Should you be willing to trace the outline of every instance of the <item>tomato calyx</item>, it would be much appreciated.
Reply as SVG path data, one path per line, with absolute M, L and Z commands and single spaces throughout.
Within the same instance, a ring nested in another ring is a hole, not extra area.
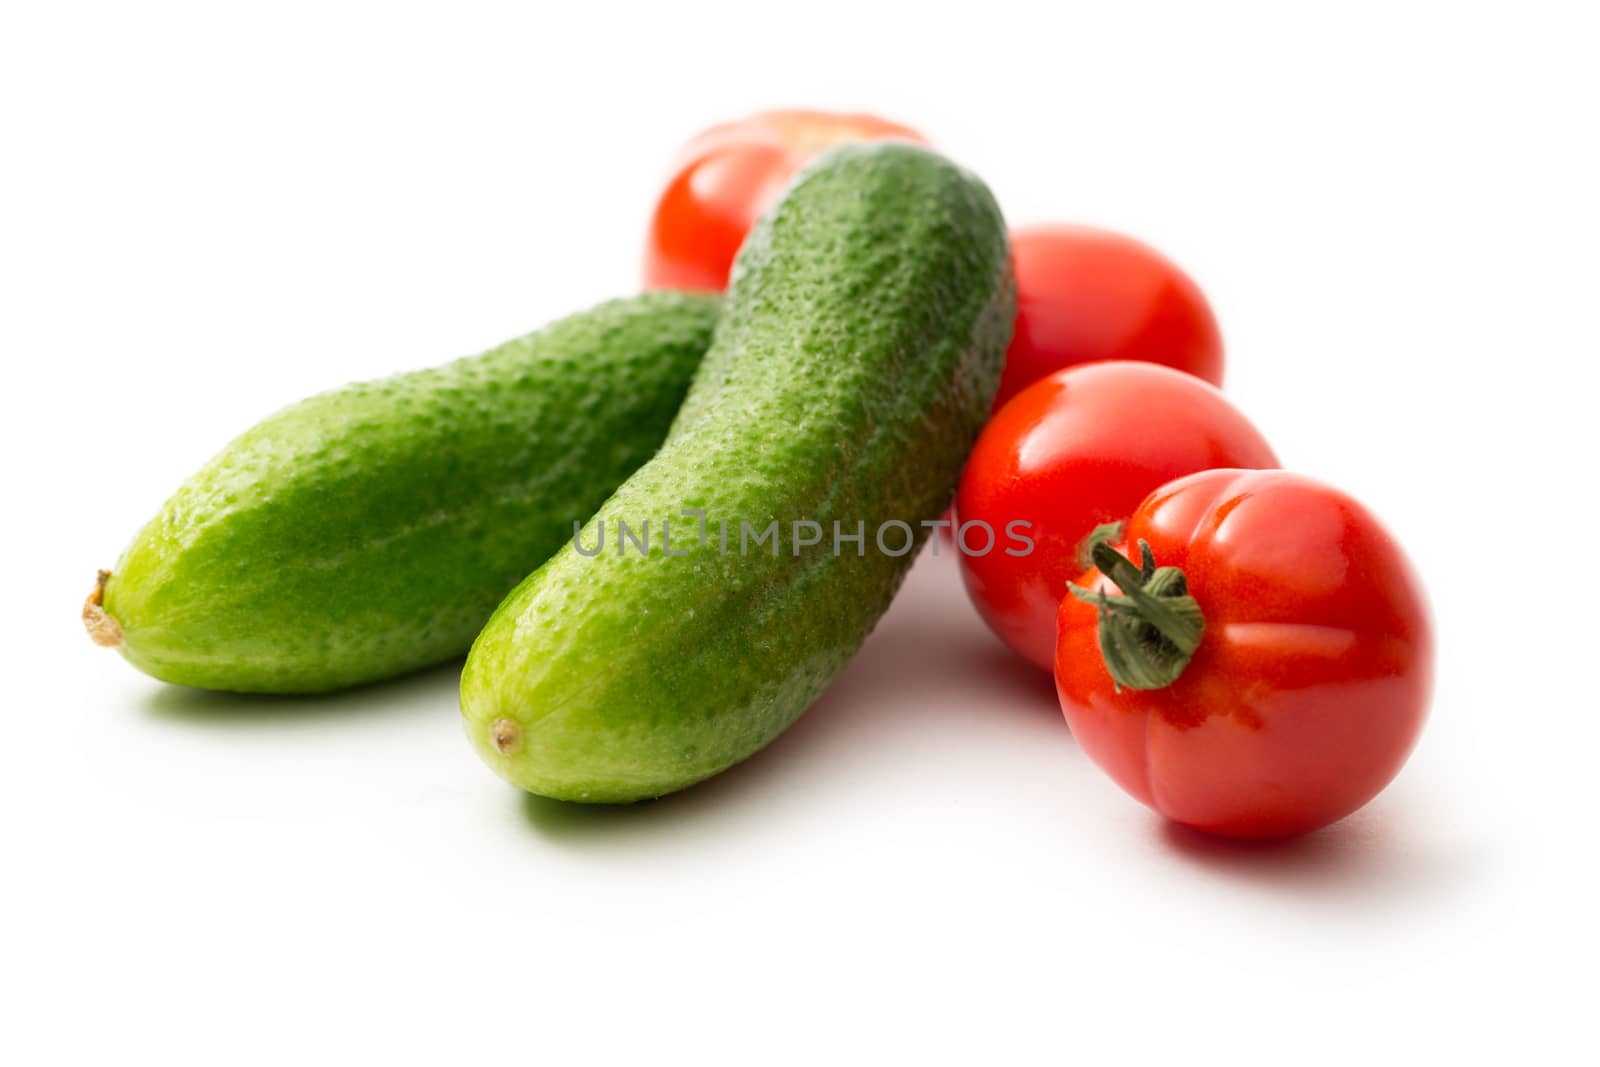
M 1094 551 L 1099 544 L 1112 545 L 1121 541 L 1125 525 L 1123 521 L 1117 520 L 1097 525 L 1079 545 L 1076 554 L 1076 560 L 1080 571 L 1086 571 L 1096 566 Z
M 1119 693 L 1124 688 L 1138 690 L 1160 689 L 1178 680 L 1198 647 L 1206 624 L 1198 601 L 1188 593 L 1186 576 L 1179 567 L 1157 567 L 1148 543 L 1140 539 L 1141 564 L 1137 566 L 1105 540 L 1090 538 L 1092 561 L 1101 574 L 1121 590 L 1120 595 L 1068 585 L 1073 596 L 1099 609 L 1097 636 L 1100 653 Z

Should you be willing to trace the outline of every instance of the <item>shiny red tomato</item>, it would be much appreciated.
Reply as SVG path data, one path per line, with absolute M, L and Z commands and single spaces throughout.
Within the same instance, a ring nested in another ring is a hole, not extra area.
M 1283 837 L 1316 829 L 1352 812 L 1373 797 L 1398 773 L 1425 720 L 1432 675 L 1432 636 L 1423 590 L 1400 545 L 1364 507 L 1346 495 L 1305 477 L 1281 471 L 1212 470 L 1178 480 L 1154 492 L 1129 519 L 1120 551 L 1104 544 L 1094 551 L 1100 567 L 1083 578 L 1084 592 L 1061 603 L 1054 675 L 1065 716 L 1082 750 L 1129 793 L 1168 818 L 1200 830 L 1245 838 Z M 1153 563 L 1141 571 L 1125 555 L 1140 561 L 1145 546 Z
M 1216 467 L 1276 467 L 1277 458 L 1259 431 L 1212 386 L 1190 375 L 1150 363 L 1108 362 L 1059 371 L 1025 389 L 995 415 L 982 432 L 963 473 L 956 498 L 956 518 L 962 524 L 983 521 L 1008 549 L 960 555 L 966 589 L 986 622 L 1008 645 L 1044 670 L 1050 670 L 1055 651 L 1056 610 L 1069 585 L 1091 565 L 1084 545 L 1099 525 L 1123 521 L 1150 492 L 1179 476 Z M 1008 524 L 1025 520 L 1033 549 L 1022 556 L 1009 554 Z M 983 546 L 980 527 L 968 538 L 972 548 Z
M 656 207 L 649 230 L 644 269 L 645 288 L 724 290 L 734 256 L 754 222 L 779 196 L 792 176 L 819 152 L 840 142 L 895 139 L 924 143 L 920 134 L 908 128 L 870 115 L 795 110 L 770 111 L 708 129 L 689 142 L 680 153 L 673 174 Z
M 1224 361 L 1221 336 L 1213 312 L 1197 285 L 1179 268 L 1153 248 L 1120 234 L 1082 226 L 1050 225 L 1014 229 L 1010 236 L 1019 298 L 1016 325 L 996 403 L 997 409 L 1023 388 L 1046 375 L 1069 366 L 1104 360 L 1137 360 L 1174 367 L 1218 386 L 1222 385 Z

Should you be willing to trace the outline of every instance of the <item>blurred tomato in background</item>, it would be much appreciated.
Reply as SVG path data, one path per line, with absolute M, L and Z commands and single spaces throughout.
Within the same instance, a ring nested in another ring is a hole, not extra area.
M 720 291 L 726 287 L 733 259 L 753 223 L 776 200 L 795 173 L 821 151 L 843 142 L 895 139 L 926 143 L 917 131 L 871 115 L 799 110 L 777 110 L 714 126 L 691 140 L 680 152 L 671 177 L 655 209 L 648 232 L 643 281 L 646 289 L 672 288 Z

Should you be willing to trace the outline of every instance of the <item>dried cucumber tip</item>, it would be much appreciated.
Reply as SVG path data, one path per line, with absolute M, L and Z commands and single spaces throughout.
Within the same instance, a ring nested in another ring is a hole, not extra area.
M 120 647 L 123 642 L 123 633 L 120 623 L 103 608 L 102 604 L 105 585 L 111 576 L 111 572 L 103 569 L 98 571 L 96 586 L 83 604 L 82 620 L 91 639 L 99 646 L 110 648 Z
M 507 755 L 511 754 L 520 747 L 521 731 L 519 725 L 511 719 L 502 717 L 494 721 L 491 728 L 491 738 L 495 748 L 500 752 Z

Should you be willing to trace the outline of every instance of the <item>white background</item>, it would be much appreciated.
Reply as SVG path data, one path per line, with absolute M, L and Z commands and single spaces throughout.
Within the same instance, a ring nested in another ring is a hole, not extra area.
M 0 692 L 0 946 L 6 1062 L 522 1062 L 850 1060 L 1365 1062 L 1480 1054 L 1565 1063 L 1593 1056 L 1596 756 L 1595 391 L 1600 339 L 1596 28 L 1579 6 L 1251 8 L 807 3 L 518 8 L 303 5 L 8 5 L 0 30 L 0 353 L 4 353 L 5 683 Z M 1175 832 L 1118 792 L 1076 750 L 1046 681 L 1017 668 L 975 619 L 945 559 L 923 559 L 898 605 L 828 696 L 779 743 L 707 786 L 634 810 L 573 810 L 525 799 L 482 767 L 458 727 L 453 668 L 335 698 L 279 703 L 167 689 L 87 642 L 76 616 L 89 585 L 177 483 L 244 426 L 309 392 L 473 352 L 635 285 L 644 222 L 675 145 L 711 121 L 782 105 L 874 110 L 914 125 L 990 181 L 1013 221 L 1090 221 L 1150 239 L 1188 269 L 1212 297 L 1229 343 L 1228 390 L 1292 465 L 1368 500 L 1411 548 L 1434 596 L 1441 651 L 1434 715 L 1412 762 L 1380 800 L 1340 825 L 1283 847 L 1238 848 Z

